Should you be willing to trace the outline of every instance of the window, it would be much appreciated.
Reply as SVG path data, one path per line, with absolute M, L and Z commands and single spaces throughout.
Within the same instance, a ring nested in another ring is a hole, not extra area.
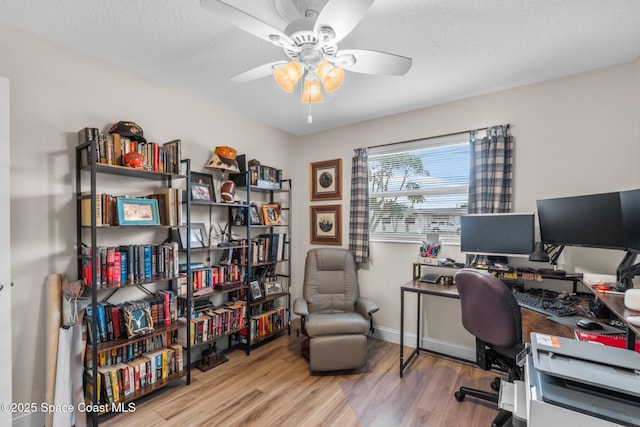
M 447 243 L 460 244 L 460 216 L 467 213 L 469 178 L 469 156 L 470 148 L 468 132 L 442 137 L 430 138 L 398 144 L 371 148 L 369 152 L 369 181 L 370 239 L 380 241 L 402 241 L 419 242 L 426 239 L 426 233 L 439 233 L 440 240 Z

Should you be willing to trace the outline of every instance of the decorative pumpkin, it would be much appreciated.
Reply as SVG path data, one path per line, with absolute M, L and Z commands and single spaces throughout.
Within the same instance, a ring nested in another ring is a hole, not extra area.
M 137 152 L 129 152 L 124 156 L 123 161 L 124 165 L 128 166 L 132 168 L 142 168 L 144 164 L 144 157 L 141 153 Z
M 221 197 L 224 203 L 232 203 L 234 202 L 235 190 L 236 192 L 235 184 L 233 181 L 226 181 L 222 184 L 221 189 Z

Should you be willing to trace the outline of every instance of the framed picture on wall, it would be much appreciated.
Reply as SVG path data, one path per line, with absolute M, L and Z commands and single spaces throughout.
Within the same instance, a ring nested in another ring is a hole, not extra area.
M 322 205 L 320 206 L 310 206 L 310 242 L 313 244 L 342 245 L 341 214 L 341 205 Z
M 312 163 L 310 165 L 311 201 L 336 200 L 341 200 L 341 186 L 342 188 L 341 177 L 342 159 L 336 159 Z

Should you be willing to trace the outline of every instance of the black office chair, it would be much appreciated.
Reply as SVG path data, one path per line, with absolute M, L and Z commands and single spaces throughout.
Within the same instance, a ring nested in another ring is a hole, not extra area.
M 524 347 L 522 340 L 521 310 L 510 289 L 501 281 L 492 274 L 474 269 L 461 269 L 455 276 L 454 281 L 457 287 L 461 303 L 462 323 L 465 329 L 476 337 L 476 364 L 486 370 L 497 369 L 508 373 L 509 382 L 522 378 L 522 369 L 516 365 L 516 356 Z M 464 387 L 455 392 L 455 398 L 461 403 L 467 395 L 498 404 L 498 394 Z M 492 427 L 497 427 L 505 424 L 511 417 L 511 413 L 501 410 L 492 423 Z M 490 386 L 494 391 L 498 391 L 500 387 L 500 378 L 496 377 Z

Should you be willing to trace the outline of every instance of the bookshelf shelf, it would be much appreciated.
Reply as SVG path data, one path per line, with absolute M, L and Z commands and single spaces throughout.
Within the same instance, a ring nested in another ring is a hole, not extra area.
M 177 315 L 177 292 L 180 281 L 186 281 L 190 288 L 190 268 L 180 273 L 175 229 L 181 224 L 190 232 L 189 200 L 184 221 L 182 200 L 183 188 L 189 188 L 190 160 L 180 158 L 180 141 L 176 140 L 160 145 L 149 142 L 136 142 L 119 135 L 102 135 L 97 128 L 83 128 L 78 133 L 79 143 L 76 149 L 76 213 L 77 275 L 87 283 L 86 292 L 90 298 L 85 324 L 87 331 L 84 384 L 86 403 L 110 409 L 110 403 L 128 403 L 182 379 L 189 385 L 191 367 L 188 322 L 190 318 L 179 319 Z M 122 187 L 131 192 L 132 185 L 150 195 L 143 201 L 132 205 L 149 207 L 150 212 L 138 217 L 136 207 L 129 210 L 116 202 L 118 197 L 100 193 L 103 188 Z M 141 153 L 145 159 L 145 169 L 135 169 L 119 164 L 128 150 Z M 131 222 L 141 218 L 152 218 L 163 225 L 113 225 L 118 213 Z M 109 412 L 91 412 L 89 421 L 94 427 L 99 424 L 100 416 Z M 125 287 L 125 301 L 110 302 L 111 297 Z M 187 343 L 184 347 L 177 343 L 179 331 L 186 331 Z M 190 247 L 184 252 L 190 266 Z M 185 298 L 190 301 L 191 291 Z M 184 169 L 186 174 L 177 173 Z

